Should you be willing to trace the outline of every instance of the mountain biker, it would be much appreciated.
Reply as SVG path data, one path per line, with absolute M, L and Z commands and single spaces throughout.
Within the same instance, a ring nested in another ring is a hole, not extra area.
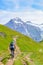
M 15 45 L 13 41 L 9 44 L 11 45 L 9 46 L 10 48 L 12 59 L 14 56 Z
M 12 42 L 10 44 L 10 48 L 12 59 L 14 57 L 14 53 L 16 46 L 16 41 L 18 37 L 17 35 L 16 37 L 14 37 Z

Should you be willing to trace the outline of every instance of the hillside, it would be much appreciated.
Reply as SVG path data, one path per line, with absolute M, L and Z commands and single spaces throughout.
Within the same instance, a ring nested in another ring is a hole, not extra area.
M 43 46 L 40 44 L 34 41 L 32 39 L 28 37 L 23 35 L 6 27 L 6 26 L 0 25 L 0 59 L 2 57 L 3 58 L 2 61 L 5 64 L 10 56 L 9 56 L 9 49 L 8 48 L 9 47 L 9 44 L 12 41 L 12 37 L 13 37 L 15 36 L 18 35 L 18 39 L 17 39 L 17 46 L 18 46 L 21 52 L 21 54 L 18 56 L 19 58 L 16 58 L 16 60 L 14 61 L 14 65 L 25 65 L 21 61 L 21 59 L 25 61 L 27 65 L 32 65 L 31 62 L 33 62 L 34 63 L 34 65 L 43 65 L 43 51 L 42 50 L 43 50 Z M 27 57 L 29 57 L 31 59 L 31 62 L 30 63 Z M 30 56 L 28 56 L 30 54 Z M 27 56 L 27 57 L 26 56 Z M 26 58 L 26 59 L 25 59 Z M 24 60 L 25 59 L 25 60 Z M 19 61 L 20 60 L 20 61 Z

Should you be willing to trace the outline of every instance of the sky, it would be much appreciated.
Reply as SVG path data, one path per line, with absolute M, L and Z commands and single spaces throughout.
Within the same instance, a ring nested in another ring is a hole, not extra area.
M 36 24 L 42 24 L 43 22 L 43 0 L 0 0 L 0 24 L 6 24 L 9 20 L 17 17 L 21 18 L 24 22 L 29 21 L 30 21 Z

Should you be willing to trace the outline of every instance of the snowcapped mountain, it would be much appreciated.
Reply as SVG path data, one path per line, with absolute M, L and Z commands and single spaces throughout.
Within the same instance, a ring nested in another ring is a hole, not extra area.
M 41 29 L 41 36 L 43 41 L 43 23 L 39 25 L 40 31 Z
M 29 21 L 25 22 L 24 22 L 19 18 L 16 18 L 12 19 L 7 23 L 4 25 L 7 26 L 12 29 L 17 31 L 25 35 L 29 36 L 33 39 L 37 41 L 41 41 L 41 36 L 40 32 L 41 34 L 40 28 L 36 25 L 35 25 Z

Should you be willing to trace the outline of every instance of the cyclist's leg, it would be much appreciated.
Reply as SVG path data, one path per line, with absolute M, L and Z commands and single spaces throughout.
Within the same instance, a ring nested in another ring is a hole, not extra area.
M 11 55 L 12 53 L 12 59 L 14 56 L 14 50 L 12 50 Z

